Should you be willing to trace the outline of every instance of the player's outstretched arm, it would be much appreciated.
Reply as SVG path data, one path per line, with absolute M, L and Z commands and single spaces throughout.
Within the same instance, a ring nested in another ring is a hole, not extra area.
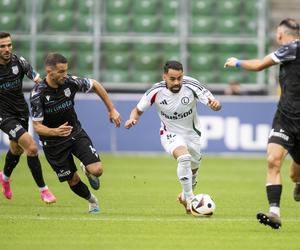
M 139 110 L 135 107 L 131 112 L 129 119 L 126 121 L 124 127 L 128 129 L 129 129 L 137 123 L 140 117 L 143 113 L 143 112 Z
M 239 58 L 232 57 L 228 58 L 225 63 L 224 66 L 224 68 L 234 67 L 238 68 L 242 68 L 249 71 L 260 71 L 265 69 L 273 65 L 277 64 L 271 57 L 269 54 L 262 59 L 242 60 L 237 59 Z
M 93 89 L 96 93 L 102 100 L 106 106 L 108 111 L 109 117 L 110 122 L 114 123 L 116 127 L 120 127 L 121 121 L 121 116 L 117 110 L 115 108 L 106 90 L 105 89 L 98 81 L 94 80 L 93 81 Z
M 65 137 L 70 135 L 72 131 L 73 127 L 69 125 L 68 126 L 68 122 L 65 123 L 56 128 L 50 128 L 42 124 L 42 122 L 38 121 L 33 121 L 33 127 L 37 134 L 44 136 L 54 137 L 53 136 Z

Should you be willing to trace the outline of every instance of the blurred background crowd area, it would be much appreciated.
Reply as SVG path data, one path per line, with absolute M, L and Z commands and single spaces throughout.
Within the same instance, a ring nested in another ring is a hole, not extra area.
M 44 76 L 43 63 L 46 54 L 53 51 L 60 52 L 69 59 L 69 72 L 74 75 L 91 77 L 100 81 L 111 92 L 142 92 L 154 83 L 161 80 L 162 66 L 166 60 L 174 59 L 183 62 L 185 74 L 196 78 L 205 84 L 215 93 L 219 94 L 226 93 L 225 89 L 233 82 L 239 84 L 242 92 L 252 94 L 276 94 L 277 78 L 277 72 L 276 67 L 266 71 L 257 73 L 248 72 L 238 69 L 229 70 L 222 68 L 226 58 L 233 56 L 241 59 L 260 58 L 276 48 L 275 39 L 276 27 L 282 18 L 290 17 L 295 18 L 299 12 L 300 6 L 299 0 L 287 0 L 283 2 L 278 0 L 171 0 L 167 1 L 153 0 L 0 0 L 0 24 L 1 30 L 11 33 L 13 38 L 14 52 L 26 58 Z M 33 84 L 26 80 L 24 87 L 30 89 Z

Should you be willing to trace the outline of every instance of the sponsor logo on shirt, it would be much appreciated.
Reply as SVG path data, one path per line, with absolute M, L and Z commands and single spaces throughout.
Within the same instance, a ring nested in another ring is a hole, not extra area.
M 172 120 L 176 120 L 185 118 L 192 114 L 192 109 L 189 109 L 191 110 L 181 113 L 174 112 L 172 115 L 167 114 L 162 111 L 161 110 L 161 115 L 168 119 Z

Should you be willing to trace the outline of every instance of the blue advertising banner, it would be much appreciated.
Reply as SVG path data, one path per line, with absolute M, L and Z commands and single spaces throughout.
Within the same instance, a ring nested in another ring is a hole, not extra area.
M 222 103 L 222 110 L 218 112 L 213 111 L 199 102 L 198 108 L 198 112 L 200 116 L 202 137 L 201 140 L 203 152 L 207 154 L 261 154 L 265 153 L 267 143 L 268 135 L 270 131 L 273 116 L 276 108 L 277 98 L 273 97 L 265 97 L 241 96 L 239 97 L 232 96 L 228 97 L 218 97 Z M 137 103 L 141 95 L 111 95 L 116 107 L 121 114 L 122 118 L 122 127 L 117 129 L 109 121 L 105 105 L 102 102 L 95 94 L 78 94 L 76 98 L 76 108 L 78 115 L 83 127 L 91 137 L 95 148 L 101 152 L 127 152 L 154 153 L 164 152 L 160 144 L 159 133 L 160 122 L 158 116 L 154 107 L 145 112 L 141 118 L 140 122 L 129 131 L 123 127 L 125 121 L 129 116 L 131 110 Z M 1 130 L 0 137 L 0 150 L 7 150 L 9 141 L 7 136 Z M 30 132 L 33 133 L 31 125 Z M 38 136 L 34 136 L 38 141 Z

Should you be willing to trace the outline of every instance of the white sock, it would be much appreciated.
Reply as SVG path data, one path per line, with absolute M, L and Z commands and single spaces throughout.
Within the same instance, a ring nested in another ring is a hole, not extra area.
M 3 181 L 8 182 L 9 181 L 9 177 L 7 177 L 4 173 L 3 171 L 2 173 L 2 177 Z
M 182 155 L 177 158 L 178 164 L 177 171 L 177 175 L 181 184 L 183 191 L 183 195 L 186 200 L 188 200 L 192 198 L 193 197 L 192 182 L 191 160 L 191 156 L 188 154 L 184 155 Z
M 48 190 L 48 189 L 47 185 L 43 187 L 39 187 L 39 191 L 42 192 L 46 190 Z
M 280 216 L 280 208 L 278 207 L 272 206 L 269 208 L 269 212 L 272 213 L 276 214 L 276 215 Z

